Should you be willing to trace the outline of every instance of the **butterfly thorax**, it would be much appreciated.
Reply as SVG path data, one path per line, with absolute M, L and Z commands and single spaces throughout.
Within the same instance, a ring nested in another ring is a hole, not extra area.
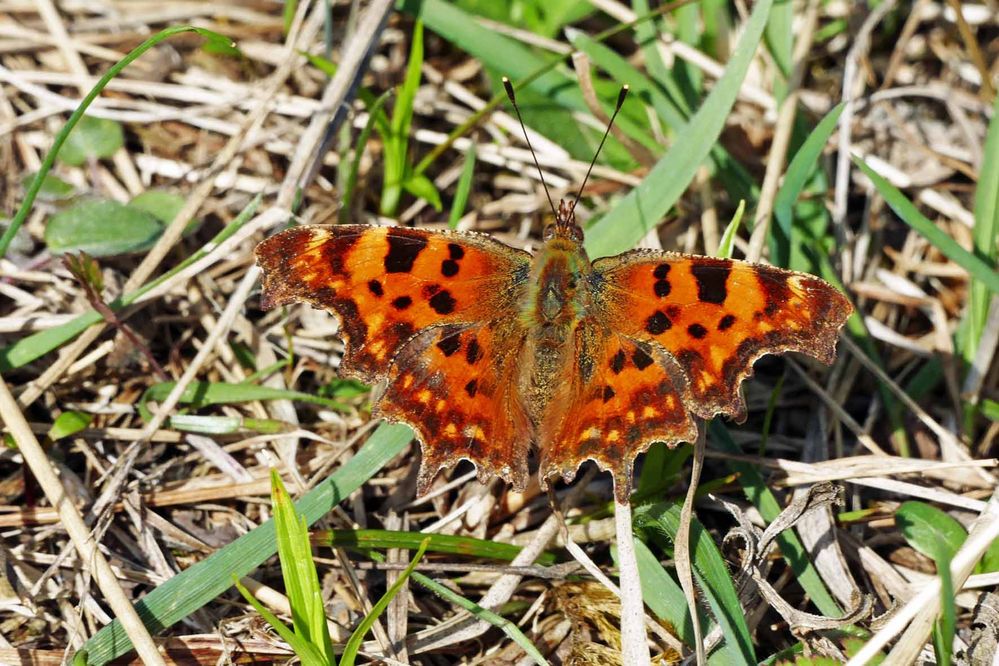
M 586 287 L 592 270 L 590 262 L 580 241 L 556 235 L 548 240 L 534 258 L 531 280 L 520 314 L 529 334 L 521 367 L 521 384 L 528 397 L 528 408 L 537 423 L 549 400 L 558 377 L 564 376 L 564 364 L 573 357 L 571 341 L 580 322 L 591 308 L 589 291 Z

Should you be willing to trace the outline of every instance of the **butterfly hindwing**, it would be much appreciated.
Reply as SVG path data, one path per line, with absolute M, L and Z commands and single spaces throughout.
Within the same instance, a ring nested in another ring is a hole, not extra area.
M 375 415 L 410 424 L 418 434 L 424 450 L 417 492 L 424 494 L 438 471 L 464 458 L 476 464 L 481 479 L 496 474 L 522 490 L 526 484 L 528 454 L 533 431 L 517 388 L 517 372 L 526 334 L 515 318 L 473 325 L 452 324 L 425 329 L 403 347 L 393 362 L 387 387 L 376 404 Z
M 696 439 L 696 427 L 684 403 L 682 389 L 684 380 L 676 363 L 654 346 L 612 331 L 600 321 L 587 320 L 576 329 L 572 353 L 567 355 L 563 381 L 549 407 L 540 429 L 541 467 L 540 474 L 543 479 L 556 474 L 571 479 L 582 460 L 594 460 L 600 468 L 614 473 L 616 490 L 623 501 L 630 490 L 632 466 L 636 456 L 654 442 L 677 443 Z
M 813 276 L 763 265 L 732 260 L 639 250 L 593 262 L 597 309 L 612 330 L 641 341 L 658 344 L 676 360 L 685 378 L 688 407 L 704 419 L 722 413 L 741 421 L 745 418 L 746 408 L 738 387 L 751 374 L 753 361 L 765 354 L 799 350 L 830 364 L 834 358 L 837 332 L 853 309 L 846 297 L 832 286 Z

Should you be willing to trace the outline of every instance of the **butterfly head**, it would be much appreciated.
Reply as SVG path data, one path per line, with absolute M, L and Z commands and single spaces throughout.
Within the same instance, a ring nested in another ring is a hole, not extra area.
M 580 225 L 576 222 L 574 210 L 576 202 L 565 199 L 561 199 L 553 222 L 548 224 L 544 229 L 543 234 L 543 239 L 547 241 L 556 238 L 560 238 L 582 243 L 583 237 L 583 231 Z

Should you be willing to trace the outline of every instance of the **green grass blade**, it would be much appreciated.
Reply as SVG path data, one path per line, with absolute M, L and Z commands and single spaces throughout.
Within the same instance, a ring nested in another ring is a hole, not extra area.
M 721 258 L 731 258 L 734 245 L 734 240 L 742 219 L 745 209 L 745 200 L 740 200 L 739 204 L 735 213 L 722 235 L 716 255 Z
M 268 521 L 159 586 L 136 603 L 137 610 L 150 632 L 157 633 L 186 617 L 227 590 L 232 584 L 232 576 L 244 576 L 276 552 L 276 536 L 272 521 Z M 399 425 L 381 425 L 352 459 L 295 503 L 296 509 L 304 515 L 310 525 L 323 516 L 369 479 L 412 440 L 412 432 L 408 427 Z M 127 636 L 117 620 L 102 629 L 85 644 L 92 665 L 100 666 L 132 649 Z
M 304 666 L 328 666 L 334 662 L 324 659 L 315 645 L 296 633 L 286 625 L 273 613 L 257 600 L 239 581 L 238 577 L 233 577 L 233 581 L 236 588 L 244 598 L 264 619 L 292 649 L 299 658 Z M 88 661 L 88 664 L 93 664 L 93 661 Z
M 683 193 L 710 152 L 720 133 L 758 46 L 773 0 L 763 0 L 755 4 L 742 36 L 724 73 L 698 111 L 664 157 L 660 159 L 641 183 L 619 202 L 616 207 L 587 230 L 586 246 L 592 256 L 612 255 L 631 249 L 649 230 L 653 229 Z
M 999 190 L 999 95 L 993 105 L 993 115 L 988 129 L 979 178 L 975 193 L 974 209 L 973 250 L 976 256 L 994 266 L 999 258 Z M 973 360 L 986 323 L 990 299 L 988 288 L 983 284 L 972 281 L 968 306 L 957 337 L 960 352 L 965 361 L 969 363 Z
M 20 207 L 0 239 L 0 257 L 5 256 L 10 243 L 19 229 L 26 219 L 43 184 L 54 164 L 57 155 L 73 129 L 83 117 L 86 110 L 110 82 L 114 78 L 127 66 L 151 48 L 174 35 L 185 32 L 195 32 L 211 41 L 224 42 L 231 47 L 232 42 L 218 33 L 202 28 L 184 25 L 167 28 L 157 33 L 132 50 L 124 57 L 108 69 L 83 99 L 56 136 L 52 146 L 46 155 L 39 170 L 33 178 Z
M 392 91 L 385 91 L 368 108 L 369 117 L 357 140 L 341 200 L 341 207 L 339 213 L 339 219 L 341 223 L 347 223 L 349 218 L 360 167 L 360 163 L 371 134 L 379 118 L 383 113 L 383 107 Z
M 184 391 L 179 399 L 181 404 L 192 404 L 200 407 L 218 404 L 230 404 L 246 402 L 284 399 L 310 403 L 334 409 L 344 409 L 344 404 L 338 401 L 298 391 L 252 384 L 196 381 L 191 383 Z M 164 400 L 175 387 L 175 382 L 164 382 L 151 386 L 143 395 L 140 404 L 153 400 Z
M 643 600 L 652 612 L 667 623 L 675 631 L 683 633 L 680 638 L 690 645 L 694 639 L 692 628 L 689 621 L 688 606 L 682 588 L 663 567 L 646 544 L 637 538 L 635 545 L 643 596 Z M 751 663 L 748 656 L 739 652 L 738 645 L 727 637 L 720 647 L 709 655 L 709 664 L 726 664 Z M 702 627 L 709 627 L 715 620 L 700 612 Z
M 449 228 L 455 229 L 459 221 L 464 214 L 472 186 L 477 155 L 474 142 L 472 143 L 466 153 L 464 166 L 460 177 L 456 187 L 455 195 L 449 215 Z
M 692 554 L 692 563 L 699 585 L 709 603 L 729 645 L 741 656 L 735 663 L 755 663 L 752 638 L 730 574 L 719 549 L 701 523 L 695 519 L 691 523 L 690 539 Z M 635 526 L 653 529 L 674 543 L 679 526 L 680 516 L 680 506 L 673 502 L 663 502 L 637 507 L 635 511 Z M 682 627 L 689 644 L 693 639 L 693 631 L 686 614 L 686 602 L 679 609 L 685 618 L 683 623 L 675 626 Z
M 974 281 L 978 281 L 991 292 L 999 294 L 999 272 L 985 259 L 979 257 L 964 249 L 950 236 L 921 214 L 913 203 L 901 192 L 858 157 L 854 157 L 854 162 L 870 179 L 892 209 L 902 220 L 922 235 L 943 254 L 966 270 Z
M 403 587 L 424 555 L 429 543 L 429 538 L 424 538 L 412 560 L 396 581 L 376 603 L 354 631 L 348 640 L 341 657 L 340 666 L 353 666 L 364 637 L 391 601 Z
M 59 326 L 30 335 L 0 350 L 0 372 L 5 372 L 22 366 L 52 351 L 75 337 L 91 326 L 104 320 L 96 311 L 88 311 Z M 254 215 L 262 197 L 258 195 L 247 206 L 244 210 L 205 246 L 172 269 L 140 288 L 109 303 L 112 310 L 118 311 L 136 300 L 208 254 L 213 249 L 233 235 Z
M 291 609 L 295 634 L 303 639 L 318 652 L 325 663 L 336 662 L 327 625 L 322 593 L 314 561 L 308 529 L 304 516 L 297 513 L 277 471 L 271 469 L 272 501 L 278 551 L 283 580 Z
M 533 644 L 514 623 L 499 615 L 482 607 L 463 597 L 444 585 L 429 577 L 418 572 L 413 572 L 412 579 L 447 601 L 460 607 L 472 614 L 479 619 L 489 623 L 501 630 L 518 645 L 539 665 L 545 666 L 549 663 Z
M 395 548 L 409 550 L 416 549 L 426 536 L 416 532 L 369 529 L 358 530 L 334 530 L 318 531 L 313 534 L 314 543 L 361 551 L 368 551 Z M 513 560 L 521 551 L 521 546 L 463 536 L 439 534 L 428 535 L 430 540 L 428 548 L 431 552 L 471 557 L 509 561 Z M 547 566 L 556 563 L 555 555 L 545 552 L 537 558 L 536 563 Z
M 824 147 L 835 128 L 845 105 L 841 102 L 826 114 L 797 151 L 786 169 L 783 182 L 779 189 L 774 201 L 774 215 L 777 225 L 772 225 L 770 231 L 772 242 L 772 260 L 775 265 L 788 267 L 790 260 L 790 248 L 793 231 L 793 208 L 816 165 Z
M 423 21 L 417 20 L 414 26 L 406 74 L 394 105 L 390 126 L 390 133 L 384 137 L 384 180 L 380 208 L 383 215 L 394 216 L 398 207 L 407 170 L 407 162 L 409 150 L 409 134 L 413 113 L 414 100 L 419 84 L 424 55 L 423 42 Z

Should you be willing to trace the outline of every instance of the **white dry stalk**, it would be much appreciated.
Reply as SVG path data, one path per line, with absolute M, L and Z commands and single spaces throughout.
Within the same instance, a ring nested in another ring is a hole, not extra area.
M 644 606 L 637 560 L 634 545 L 632 527 L 632 515 L 630 501 L 615 502 L 615 523 L 617 534 L 617 543 L 621 607 L 621 654 L 623 663 L 632 666 L 643 666 L 652 663 L 645 628 L 645 619 Z

